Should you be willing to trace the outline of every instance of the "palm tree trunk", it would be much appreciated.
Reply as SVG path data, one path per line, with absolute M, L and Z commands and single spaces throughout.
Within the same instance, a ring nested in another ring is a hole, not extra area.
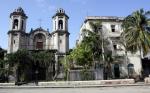
M 127 78 L 129 78 L 129 74 L 128 67 L 128 61 L 127 50 L 125 48 L 125 61 L 127 73 Z
M 142 53 L 142 49 L 143 48 L 139 47 L 140 53 L 140 58 L 141 62 L 140 60 L 141 68 L 140 78 L 144 77 L 143 76 L 142 73 L 143 72 L 142 61 L 143 56 Z

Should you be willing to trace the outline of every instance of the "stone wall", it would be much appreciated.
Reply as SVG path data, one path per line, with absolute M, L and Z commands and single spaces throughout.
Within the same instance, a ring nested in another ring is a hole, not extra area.
M 69 80 L 71 81 L 75 81 L 88 80 L 103 80 L 103 69 L 98 69 L 94 70 L 89 70 L 85 71 L 81 70 L 71 70 L 69 73 Z
M 147 76 L 144 80 L 145 84 L 150 84 L 150 75 L 148 78 Z
M 66 81 L 52 82 L 39 82 L 39 86 L 44 86 L 59 87 L 74 87 L 89 86 L 93 86 L 108 85 L 113 85 L 122 84 L 120 85 L 129 84 L 134 84 L 135 83 L 134 79 L 119 79 L 115 80 L 102 80 L 88 81 Z

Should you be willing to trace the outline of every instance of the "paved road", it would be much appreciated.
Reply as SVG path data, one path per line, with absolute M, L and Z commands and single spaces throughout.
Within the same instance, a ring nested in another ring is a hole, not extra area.
M 35 88 L 25 89 L 27 88 L 23 89 L 0 89 L 0 93 L 150 93 L 150 86 L 129 86 L 127 87 L 107 87 L 91 88 Z

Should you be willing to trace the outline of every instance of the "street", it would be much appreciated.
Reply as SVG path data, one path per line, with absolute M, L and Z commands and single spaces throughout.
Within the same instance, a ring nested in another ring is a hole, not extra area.
M 122 86 L 120 87 L 104 87 L 88 88 L 28 88 L 30 89 L 26 88 L 24 88 L 18 89 L 20 88 L 16 89 L 18 88 L 13 89 L 9 88 L 8 89 L 2 88 L 0 89 L 0 93 L 150 93 L 150 86 Z

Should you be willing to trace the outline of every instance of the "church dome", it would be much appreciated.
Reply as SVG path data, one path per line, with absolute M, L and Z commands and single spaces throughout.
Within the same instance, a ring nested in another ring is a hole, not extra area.
M 18 8 L 14 10 L 14 12 L 10 14 L 10 18 L 12 15 L 20 15 L 27 18 L 27 17 L 24 11 L 21 7 L 18 7 Z

